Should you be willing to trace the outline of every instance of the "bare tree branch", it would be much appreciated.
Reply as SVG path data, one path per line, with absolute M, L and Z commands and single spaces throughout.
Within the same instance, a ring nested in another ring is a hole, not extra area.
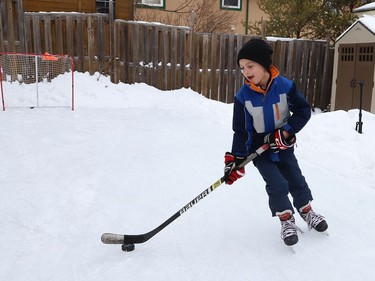
M 135 20 L 140 20 L 154 22 L 160 22 L 166 24 L 192 26 L 191 15 L 194 11 L 195 17 L 194 28 L 196 32 L 223 33 L 231 32 L 233 24 L 238 23 L 238 15 L 230 11 L 214 8 L 217 7 L 217 1 L 213 0 L 190 0 L 185 2 L 173 10 L 142 9 L 135 9 Z

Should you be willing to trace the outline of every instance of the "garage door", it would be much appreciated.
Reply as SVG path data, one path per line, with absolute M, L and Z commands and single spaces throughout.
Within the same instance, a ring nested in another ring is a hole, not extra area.
M 370 112 L 371 106 L 371 101 L 373 86 L 373 81 L 375 62 L 375 43 L 367 43 L 365 44 L 341 44 L 339 47 L 339 53 L 336 92 L 335 109 L 350 110 L 348 109 L 359 108 L 360 98 L 360 88 L 358 84 L 359 81 L 364 81 L 365 83 L 363 87 L 363 109 Z

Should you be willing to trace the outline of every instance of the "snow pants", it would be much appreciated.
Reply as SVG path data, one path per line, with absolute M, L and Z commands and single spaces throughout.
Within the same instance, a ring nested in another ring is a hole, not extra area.
M 272 151 L 268 151 L 255 158 L 253 162 L 259 171 L 266 184 L 266 189 L 269 199 L 269 206 L 273 217 L 276 216 L 276 212 L 281 212 L 287 210 L 291 210 L 294 214 L 294 210 L 292 204 L 289 199 L 288 194 L 290 193 L 293 199 L 293 205 L 298 210 L 303 206 L 313 199 L 311 192 L 301 171 L 294 153 L 294 147 L 287 150 L 279 152 L 279 161 L 272 161 L 270 153 L 274 153 Z

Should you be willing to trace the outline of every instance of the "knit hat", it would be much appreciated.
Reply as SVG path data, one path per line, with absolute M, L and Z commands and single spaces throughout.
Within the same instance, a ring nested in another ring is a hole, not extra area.
M 242 59 L 248 59 L 258 63 L 264 67 L 267 71 L 270 71 L 270 67 L 272 63 L 272 57 L 273 49 L 268 43 L 261 39 L 251 39 L 242 47 L 238 53 L 237 58 L 237 63 L 239 66 L 239 60 Z

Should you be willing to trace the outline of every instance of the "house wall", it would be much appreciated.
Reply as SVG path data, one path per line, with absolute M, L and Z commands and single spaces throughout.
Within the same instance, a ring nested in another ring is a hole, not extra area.
M 96 4 L 96 0 L 58 0 L 60 1 L 52 0 L 23 0 L 23 8 L 24 12 L 37 12 L 41 11 L 50 12 L 81 12 L 90 13 L 95 12 Z
M 334 59 L 331 96 L 331 109 L 335 111 L 336 91 L 336 84 L 338 68 L 338 63 L 339 55 L 338 48 L 340 44 L 350 44 L 367 43 L 371 43 L 375 42 L 375 35 L 371 32 L 362 24 L 362 23 L 358 22 L 349 29 L 345 34 L 336 41 L 335 46 Z M 375 103 L 374 92 L 373 94 L 371 108 L 371 112 L 375 114 Z M 373 80 L 375 82 L 375 76 Z
M 241 10 L 227 10 L 231 13 L 236 15 L 236 21 L 230 24 L 230 28 L 234 34 L 246 34 L 246 30 L 244 24 L 247 18 L 249 23 L 261 20 L 262 19 L 267 19 L 266 14 L 260 10 L 256 0 L 242 0 L 242 6 Z M 148 21 L 152 16 L 154 19 L 152 20 L 166 24 L 171 24 L 171 22 L 168 22 L 172 15 L 169 11 L 173 11 L 175 10 L 186 2 L 186 0 L 174 0 L 176 1 L 167 0 L 165 10 L 146 7 L 136 7 L 136 14 L 137 20 L 143 21 Z M 184 26 L 190 26 L 187 20 L 187 15 L 179 14 L 177 19 L 179 20 L 178 24 Z M 220 7 L 221 0 L 215 0 L 214 3 L 213 9 L 219 11 Z M 157 11 L 157 19 L 155 19 L 155 15 Z M 248 10 L 248 17 L 246 17 L 246 13 Z M 206 1 L 204 0 L 196 0 L 199 1 Z
M 134 18 L 134 4 L 132 0 L 120 0 L 122 1 L 117 0 L 116 3 L 115 13 L 115 17 L 116 19 L 133 20 Z
M 96 0 L 23 0 L 23 10 L 26 12 L 37 12 L 41 11 L 50 12 L 71 12 L 94 13 L 96 12 Z M 137 20 L 148 21 L 152 13 L 154 19 L 157 14 L 157 20 L 152 20 L 167 24 L 171 24 L 170 19 L 173 17 L 177 17 L 179 22 L 177 24 L 185 26 L 188 26 L 187 16 L 183 14 L 174 15 L 169 11 L 173 11 L 182 5 L 186 3 L 186 0 L 166 0 L 166 5 L 164 10 L 142 6 L 136 6 Z M 234 34 L 246 34 L 246 29 L 244 24 L 247 20 L 250 23 L 268 18 L 265 13 L 259 9 L 259 8 L 256 0 L 242 0 L 241 10 L 228 10 L 229 13 L 236 15 L 236 20 L 230 24 L 230 28 Z M 117 0 L 115 3 L 115 18 L 119 19 L 132 20 L 135 12 L 133 0 Z M 213 9 L 219 11 L 221 0 L 213 0 L 214 4 Z M 208 0 L 196 0 L 203 2 Z
M 23 0 L 23 8 L 24 12 L 37 12 L 41 11 L 46 12 L 71 12 L 92 13 L 96 13 L 96 0 Z M 134 11 L 133 0 L 116 0 L 115 3 L 115 18 L 127 20 L 132 20 Z

